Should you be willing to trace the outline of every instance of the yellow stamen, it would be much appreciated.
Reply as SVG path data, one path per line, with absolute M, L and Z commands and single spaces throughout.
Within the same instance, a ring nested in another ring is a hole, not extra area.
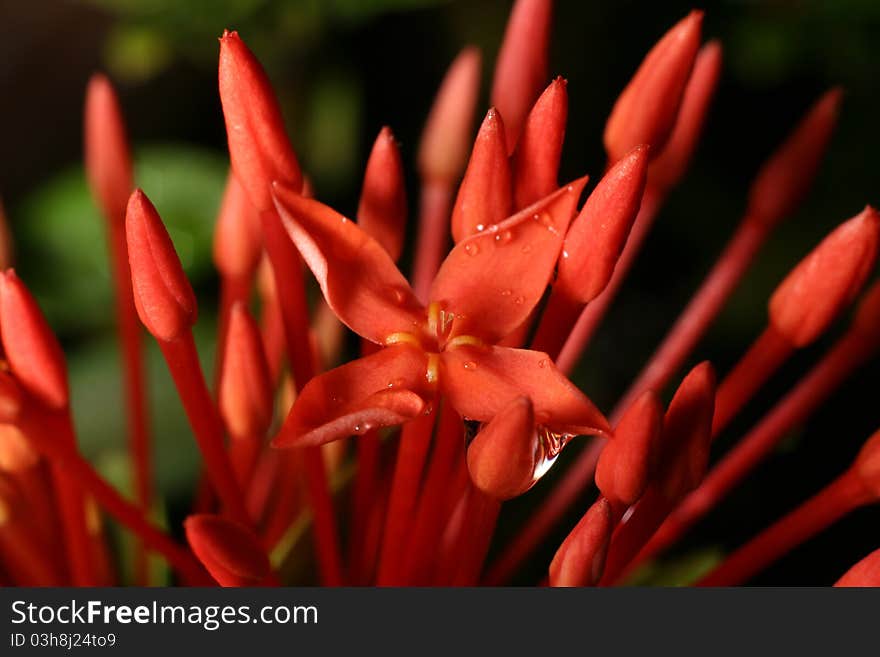
M 396 332 L 389 335 L 385 340 L 386 346 L 403 343 L 409 344 L 422 349 L 421 341 L 414 335 L 406 332 Z
M 441 315 L 442 311 L 439 302 L 431 302 L 427 309 L 427 319 L 428 331 L 432 336 L 436 337 L 439 335 L 438 331 L 440 327 Z
M 449 341 L 446 345 L 446 349 L 464 346 L 487 347 L 487 344 L 482 340 L 475 336 L 467 335 L 460 335 L 462 336 L 457 336 Z
M 439 377 L 439 368 L 440 358 L 439 354 L 431 353 L 428 356 L 428 360 L 426 372 L 426 379 L 429 384 L 437 384 Z

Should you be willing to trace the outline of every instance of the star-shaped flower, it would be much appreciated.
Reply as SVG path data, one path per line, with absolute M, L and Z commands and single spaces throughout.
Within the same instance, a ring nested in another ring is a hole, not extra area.
M 525 395 L 532 399 L 536 422 L 559 434 L 610 434 L 608 422 L 588 398 L 559 372 L 546 353 L 500 346 L 501 341 L 524 323 L 540 300 L 553 273 L 565 235 L 586 179 L 581 179 L 558 190 L 528 208 L 465 239 L 452 249 L 433 281 L 427 306 L 423 305 L 381 245 L 351 221 L 318 201 L 307 199 L 279 183 L 274 186 L 275 203 L 288 232 L 317 279 L 329 307 L 352 331 L 385 348 L 314 378 L 302 390 L 273 444 L 277 446 L 317 445 L 376 428 L 404 423 L 426 412 L 439 394 L 464 418 L 488 422 L 514 398 Z

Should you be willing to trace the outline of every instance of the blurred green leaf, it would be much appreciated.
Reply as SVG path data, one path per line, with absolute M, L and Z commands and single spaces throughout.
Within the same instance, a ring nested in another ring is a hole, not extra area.
M 706 548 L 689 552 L 681 556 L 670 559 L 650 563 L 639 569 L 625 584 L 632 586 L 655 586 L 678 587 L 691 585 L 711 570 L 723 560 L 724 553 L 716 548 Z

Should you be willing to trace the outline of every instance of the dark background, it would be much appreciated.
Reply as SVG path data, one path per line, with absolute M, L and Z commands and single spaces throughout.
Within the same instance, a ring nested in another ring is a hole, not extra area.
M 236 28 L 265 64 L 283 102 L 293 141 L 323 200 L 345 212 L 354 212 L 364 161 L 378 128 L 389 123 L 402 145 L 415 207 L 414 159 L 423 120 L 445 68 L 461 47 L 472 42 L 483 48 L 483 112 L 509 1 L 439 2 L 432 0 L 194 0 L 97 0 L 86 2 L 0 0 L 4 36 L 0 44 L 0 188 L 15 236 L 17 269 L 36 293 L 64 343 L 69 358 L 77 423 L 85 450 L 118 485 L 127 486 L 117 368 L 102 225 L 84 187 L 80 162 L 83 89 L 91 72 L 105 69 L 117 84 L 138 158 L 138 180 L 165 218 L 202 302 L 199 338 L 207 361 L 212 351 L 216 281 L 210 260 L 211 227 L 225 173 L 225 138 L 216 87 L 217 38 L 224 27 Z M 817 182 L 801 211 L 779 228 L 703 343 L 694 361 L 710 358 L 723 375 L 765 325 L 767 297 L 786 271 L 832 227 L 878 199 L 878 148 L 880 4 L 871 0 L 816 1 L 706 2 L 705 36 L 722 40 L 726 57 L 723 78 L 700 150 L 685 182 L 670 197 L 638 263 L 574 379 L 602 408 L 609 409 L 674 320 L 739 220 L 751 175 L 813 100 L 830 85 L 842 84 L 846 93 L 840 124 Z M 680 583 L 755 533 L 841 472 L 877 425 L 878 370 L 873 362 L 844 386 L 777 454 L 689 536 L 650 581 Z M 558 0 L 550 70 L 569 79 L 570 110 L 562 179 L 590 172 L 595 180 L 605 164 L 600 135 L 612 102 L 653 42 L 692 7 L 690 3 Z M 880 543 L 880 510 L 859 511 L 787 557 L 755 581 L 764 584 L 827 584 Z M 160 360 L 152 353 L 151 376 L 161 482 L 174 522 L 189 497 L 197 459 L 183 417 Z M 843 326 L 837 326 L 826 339 L 795 357 L 726 432 L 719 449 L 746 430 L 817 360 Z M 575 455 L 573 444 L 544 482 L 505 510 L 498 535 L 501 543 Z M 520 581 L 527 584 L 539 577 L 566 531 L 560 530 Z

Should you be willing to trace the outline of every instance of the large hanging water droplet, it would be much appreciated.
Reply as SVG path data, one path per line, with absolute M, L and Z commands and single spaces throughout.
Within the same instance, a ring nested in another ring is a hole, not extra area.
M 468 255 L 472 256 L 476 256 L 479 252 L 479 247 L 475 242 L 470 242 L 465 245 L 465 251 Z
M 538 436 L 538 443 L 536 449 L 534 461 L 533 480 L 535 483 L 544 476 L 554 464 L 557 458 L 563 449 L 574 436 L 566 433 L 557 433 L 544 426 L 540 426 L 536 429 Z

